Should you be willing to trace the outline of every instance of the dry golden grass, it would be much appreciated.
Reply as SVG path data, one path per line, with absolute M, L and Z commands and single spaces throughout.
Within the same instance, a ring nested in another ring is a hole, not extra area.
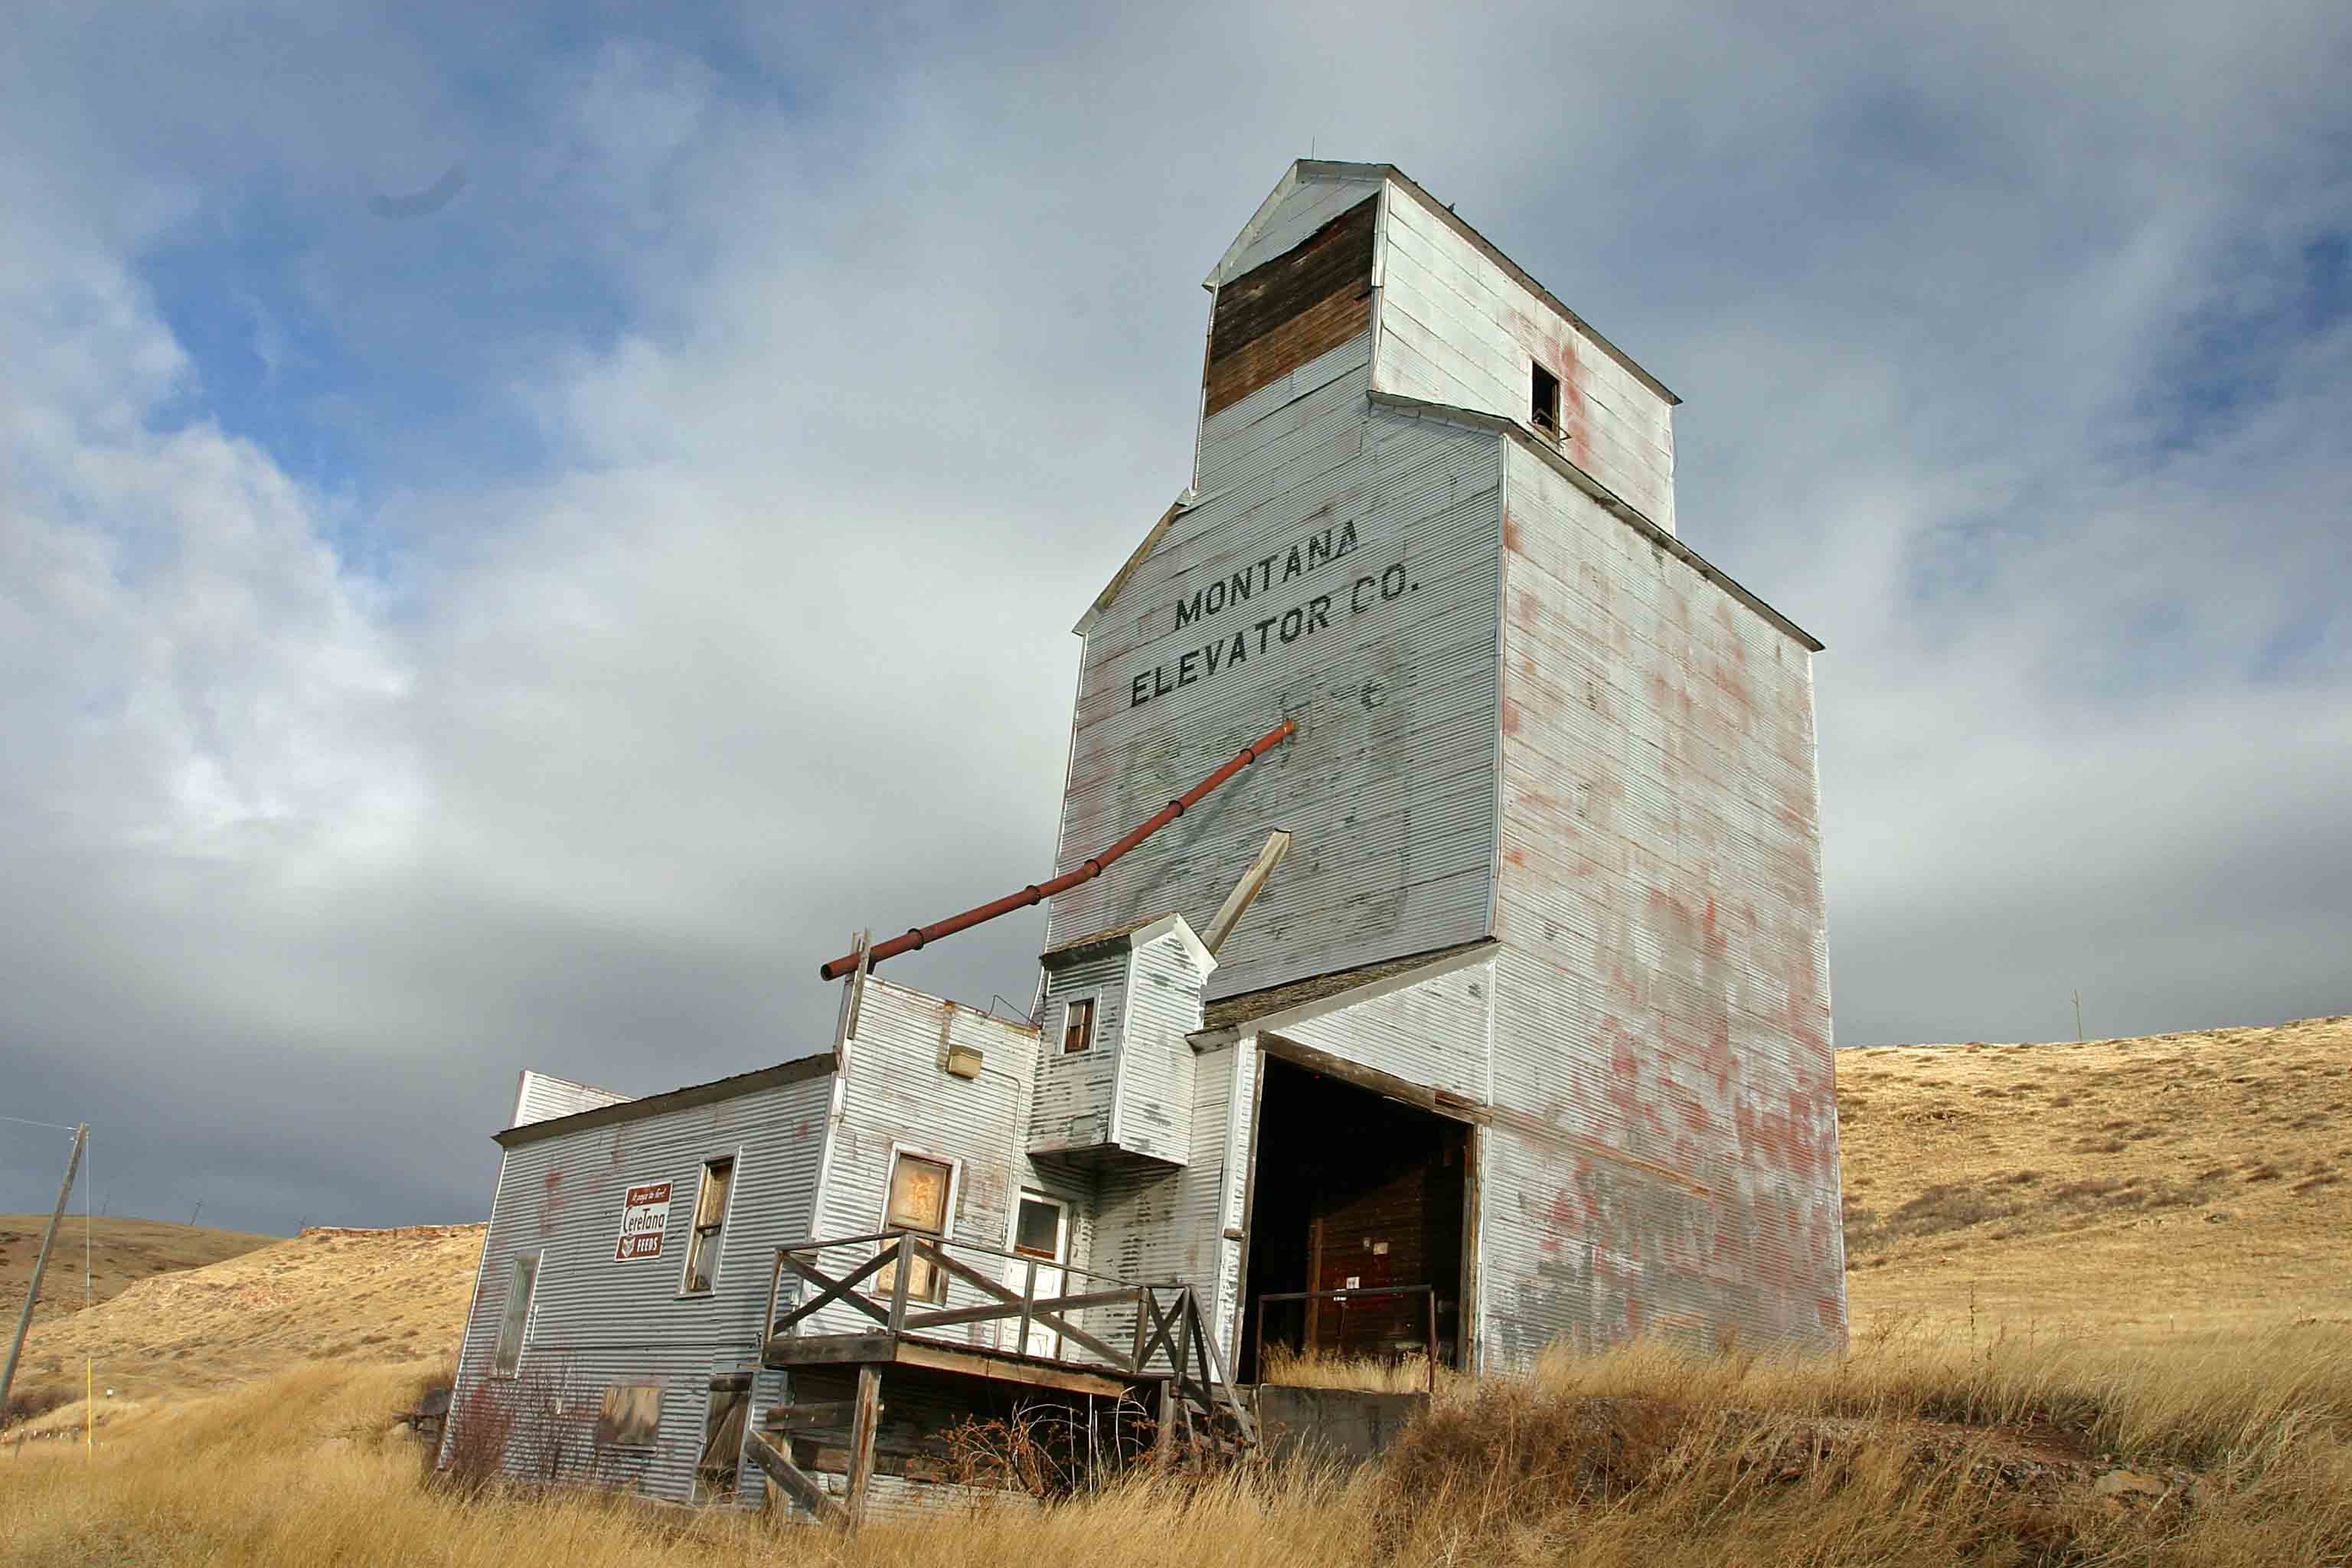
M 202 1267 L 272 1245 L 282 1237 L 132 1218 L 98 1217 L 88 1220 L 89 1301 L 103 1302 L 134 1283 L 161 1273 Z M 74 1213 L 61 1224 L 34 1321 L 38 1324 L 80 1310 L 85 1304 L 85 1219 Z M 14 1315 L 31 1274 L 48 1215 L 0 1216 L 0 1300 Z
M 2352 1324 L 2344 1282 L 2352 1276 L 2352 1019 L 2340 1018 L 2077 1044 L 1912 1047 L 1840 1052 L 1838 1089 L 1846 1193 L 1850 1310 L 1858 1333 L 1887 1322 L 1924 1321 L 1965 1327 L 1973 1310 L 1979 1331 L 2093 1332 L 2106 1341 L 2144 1344 L 2210 1330 L 2256 1331 L 2303 1319 Z
M 307 1568 L 320 1563 L 474 1568 L 552 1559 L 571 1568 L 660 1568 L 728 1561 L 856 1565 L 1085 1563 L 1097 1568 L 1181 1563 L 1354 1568 L 1369 1558 L 1405 1564 L 2019 1564 L 2032 1563 L 2299 1565 L 2352 1561 L 2352 1359 L 2341 1331 L 2311 1329 L 2179 1346 L 2158 1357 L 2045 1341 L 1970 1351 L 1950 1342 L 1882 1338 L 1843 1362 L 1691 1361 L 1649 1348 L 1546 1363 L 1532 1377 L 1455 1387 L 1381 1465 L 1343 1479 L 1311 1471 L 1253 1470 L 1187 1485 L 1145 1479 L 1046 1510 L 982 1509 L 871 1527 L 856 1540 L 571 1491 L 462 1500 L 423 1484 L 422 1448 L 390 1427 L 390 1414 L 415 1394 L 415 1369 L 315 1365 L 187 1405 L 126 1416 L 87 1459 L 77 1444 L 46 1441 L 0 1458 L 0 1563 L 33 1568 L 71 1563 Z M 2107 1451 L 2169 1485 L 2176 1464 L 2196 1470 L 2191 1490 L 2126 1503 L 2099 1495 Z M 1973 1419 L 2006 1424 L 1982 1432 L 1940 1425 Z
M 1417 1393 L 1432 1391 L 1433 1378 L 1428 1361 L 1416 1358 L 1394 1359 L 1369 1356 L 1343 1356 L 1321 1352 L 1299 1352 L 1280 1345 L 1268 1349 L 1261 1379 L 1268 1384 L 1384 1393 Z M 1460 1375 L 1441 1364 L 1434 1380 L 1439 1388 L 1459 1380 Z
M 100 1399 L 100 1421 L 142 1404 L 274 1373 L 307 1358 L 394 1362 L 451 1356 L 459 1336 L 485 1227 L 474 1225 L 371 1231 L 313 1229 L 200 1268 L 165 1272 L 129 1284 L 110 1301 L 37 1324 L 28 1340 L 19 1386 L 61 1384 L 76 1398 L 40 1425 L 79 1425 L 85 1355 L 93 1358 L 96 1384 L 115 1395 Z

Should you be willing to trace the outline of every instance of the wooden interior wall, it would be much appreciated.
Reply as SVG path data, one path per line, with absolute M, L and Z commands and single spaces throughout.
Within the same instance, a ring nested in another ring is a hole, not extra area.
M 1215 296 L 1204 389 L 1204 415 L 1213 415 L 1369 329 L 1377 196 L 1370 197 L 1331 220 L 1296 247 L 1221 287 Z

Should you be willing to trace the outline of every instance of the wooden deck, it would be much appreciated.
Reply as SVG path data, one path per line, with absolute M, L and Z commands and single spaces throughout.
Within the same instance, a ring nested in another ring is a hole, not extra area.
M 1255 1424 L 1237 1398 L 1192 1288 L 1186 1284 L 1132 1285 L 1076 1268 L 904 1230 L 792 1244 L 777 1250 L 761 1362 L 769 1369 L 835 1367 L 856 1371 L 856 1398 L 780 1407 L 771 1415 L 778 1432 L 846 1426 L 846 1495 L 837 1502 L 764 1433 L 746 1434 L 752 1458 L 787 1494 L 819 1517 L 856 1528 L 877 1463 L 875 1437 L 884 1370 L 896 1367 L 1137 1403 L 1155 1414 L 1160 1453 L 1172 1455 L 1181 1431 L 1206 1436 L 1237 1452 L 1257 1444 Z M 936 1337 L 928 1331 L 982 1322 L 1003 1324 L 1014 1345 L 1029 1345 L 1033 1328 L 1051 1334 L 1062 1354 L 1053 1356 Z M 1129 1342 L 1116 1345 L 1073 1321 L 1081 1310 L 1128 1308 L 1113 1332 Z M 939 1285 L 929 1300 L 909 1295 L 919 1268 Z M 1022 1277 L 1017 1290 L 990 1276 L 1009 1261 Z M 808 1296 L 782 1311 L 786 1276 Z M 814 1331 L 820 1312 L 829 1313 L 829 1331 Z M 967 1263 L 953 1253 L 977 1254 L 990 1261 Z M 849 1255 L 828 1269 L 826 1253 Z M 845 1316 L 856 1325 L 854 1332 L 837 1331 Z M 874 1281 L 887 1268 L 890 1282 L 877 1289 Z
M 815 1365 L 900 1365 L 1108 1397 L 1136 1394 L 1139 1385 L 1163 1383 L 1170 1374 L 1164 1370 L 1125 1374 L 1105 1367 L 960 1343 L 950 1344 L 903 1333 L 894 1336 L 886 1331 L 873 1333 L 771 1336 L 763 1349 L 762 1364 L 773 1368 Z

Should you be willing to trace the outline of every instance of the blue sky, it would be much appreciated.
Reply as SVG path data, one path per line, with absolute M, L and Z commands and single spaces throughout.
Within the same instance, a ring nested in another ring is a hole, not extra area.
M 523 1064 L 641 1092 L 798 1053 L 832 1014 L 807 972 L 853 926 L 930 917 L 1030 879 L 1047 861 L 1076 646 L 1066 628 L 1185 478 L 1208 267 L 1293 156 L 1393 160 L 1675 389 L 1683 535 L 1831 645 L 1817 664 L 1833 988 L 1842 1042 L 2061 1037 L 2078 987 L 2095 1034 L 2265 1022 L 2348 1006 L 2352 640 L 2341 605 L 2352 366 L 2352 132 L 2340 6 L 2240 8 L 2089 6 L 1491 8 L 1088 8 L 701 9 L 184 5 L 97 21 L 82 7 L 36 7 L 1 69 L 0 425 L 0 1111 L 97 1124 L 102 1190 L 125 1210 L 258 1226 L 473 1217 L 488 1188 L 488 1129 Z M 1025 985 L 1035 922 L 1013 921 L 906 961 L 909 981 L 972 999 Z M 39 1202 L 53 1151 L 0 1136 L 0 1210 Z

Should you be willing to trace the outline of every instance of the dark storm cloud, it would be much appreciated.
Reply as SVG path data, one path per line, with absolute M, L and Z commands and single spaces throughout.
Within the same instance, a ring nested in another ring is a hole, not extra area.
M 1834 992 L 1843 1040 L 2056 1037 L 2076 986 L 2099 1033 L 2340 1012 L 2351 838 L 2327 783 L 2352 762 L 2352 653 L 2334 595 L 2352 337 L 2327 268 L 2346 212 L 2341 16 L 2317 5 L 2247 20 L 2182 5 L 2114 29 L 2091 7 L 1848 22 L 1738 6 L 1433 16 L 1426 9 L 875 15 L 858 32 L 765 8 L 705 32 L 352 15 L 337 26 L 182 20 L 115 40 L 61 13 L 33 28 L 0 100 L 16 165 L 0 175 L 14 263 L 0 283 L 12 487 L 0 500 L 2 1110 L 97 1124 L 98 1186 L 117 1210 L 268 1227 L 478 1215 L 519 1067 L 644 1093 L 822 1047 L 834 1007 L 813 971 L 858 925 L 895 931 L 1026 882 L 1048 867 L 1077 647 L 1066 628 L 1186 477 L 1207 268 L 1293 155 L 1397 161 L 1677 390 L 1682 533 L 1831 645 L 1818 664 Z M 973 1002 L 1029 999 L 1038 920 L 1024 915 L 897 963 L 898 977 Z M 49 1145 L 0 1136 L 0 1209 L 46 1202 Z M 463 165 L 462 196 L 392 224 L 353 205 Z

